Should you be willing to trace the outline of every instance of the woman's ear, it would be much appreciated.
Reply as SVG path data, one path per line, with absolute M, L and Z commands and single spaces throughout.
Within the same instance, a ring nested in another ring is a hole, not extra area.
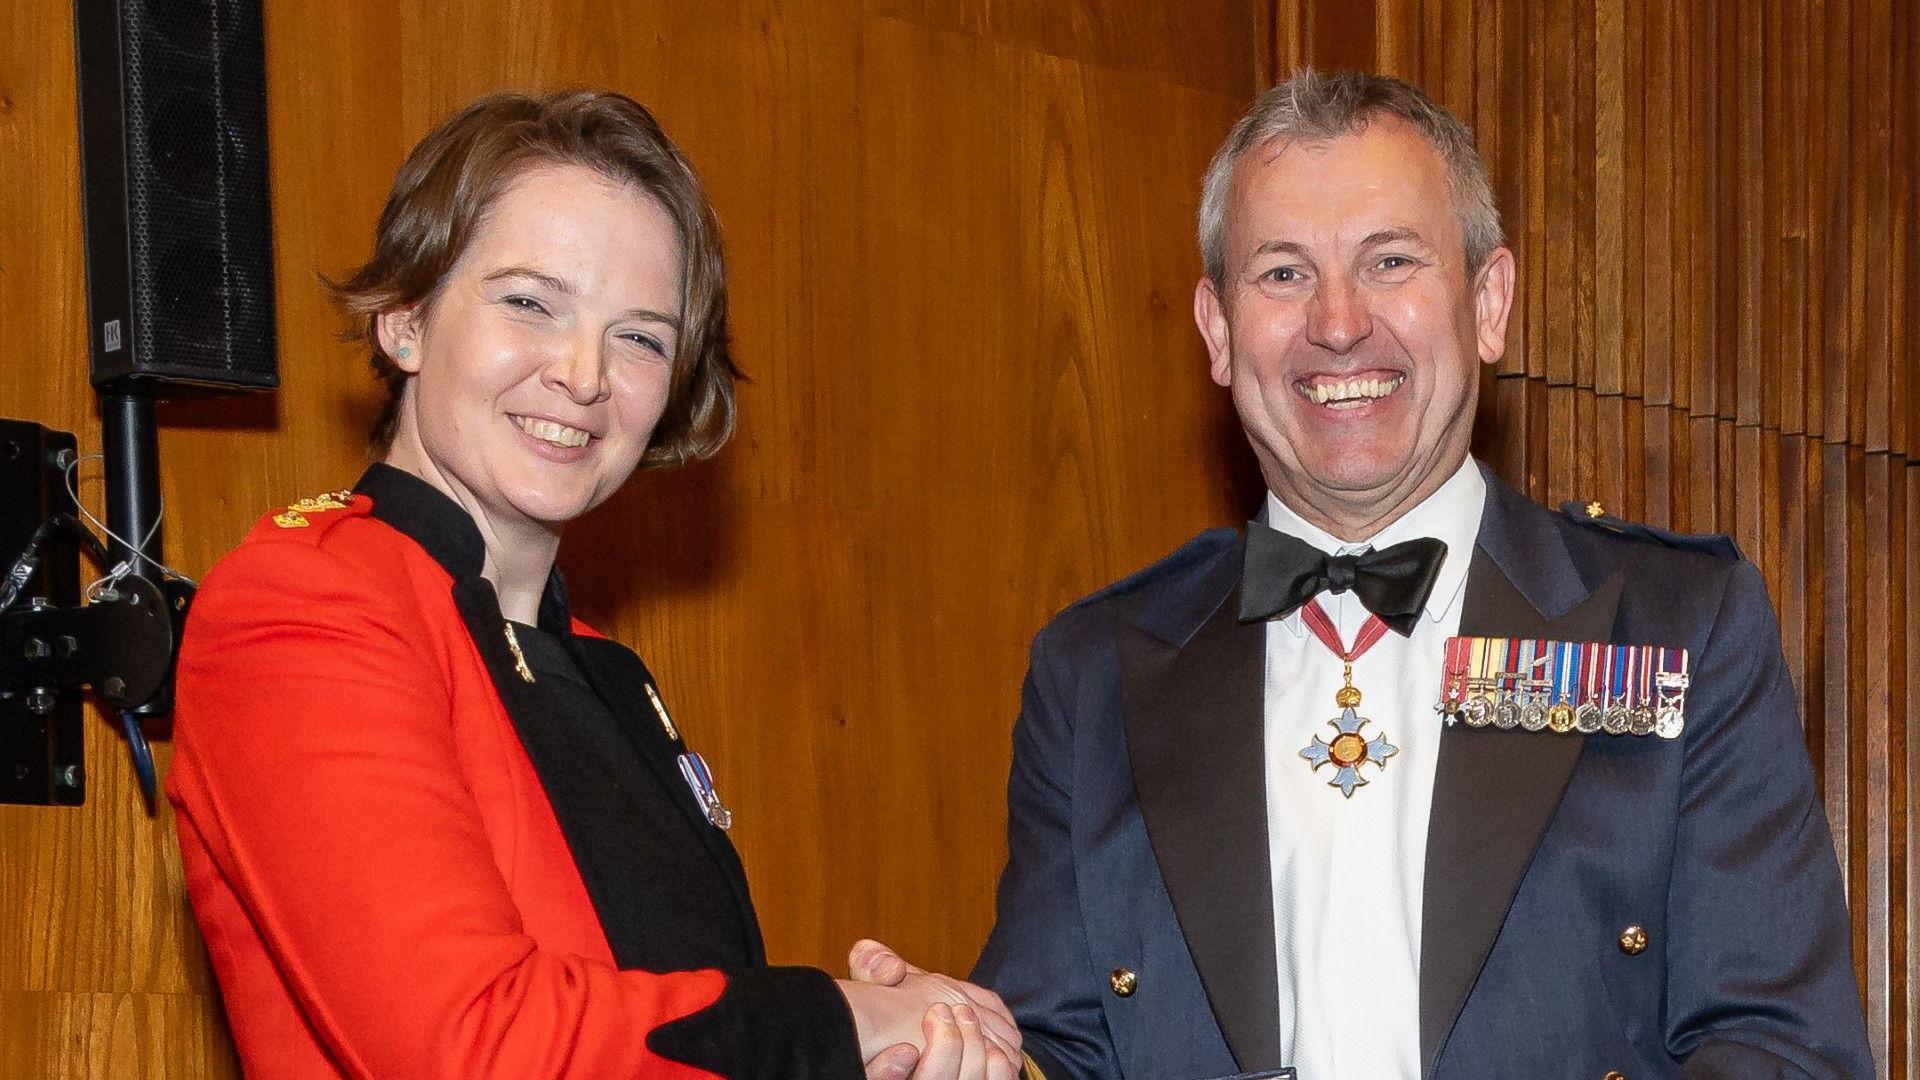
M 418 305 L 409 307 L 392 309 L 378 313 L 375 317 L 375 333 L 380 349 L 398 368 L 409 374 L 417 374 L 422 363 L 418 343 Z

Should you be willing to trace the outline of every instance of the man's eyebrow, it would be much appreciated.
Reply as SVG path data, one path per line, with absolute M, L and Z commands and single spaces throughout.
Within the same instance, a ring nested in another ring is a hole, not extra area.
M 1254 258 L 1270 254 L 1282 253 L 1305 257 L 1307 253 L 1305 247 L 1300 243 L 1288 240 L 1277 239 L 1268 241 L 1260 245 L 1252 254 Z
M 1416 230 L 1405 227 L 1395 227 L 1374 232 L 1365 238 L 1360 245 L 1364 249 L 1384 244 L 1399 243 L 1411 243 L 1426 246 L 1428 241 Z
M 577 291 L 563 279 L 548 273 L 530 268 L 518 266 L 511 266 L 496 270 L 486 275 L 482 280 L 486 283 L 512 277 L 517 277 L 529 279 L 556 292 L 570 296 L 575 295 Z

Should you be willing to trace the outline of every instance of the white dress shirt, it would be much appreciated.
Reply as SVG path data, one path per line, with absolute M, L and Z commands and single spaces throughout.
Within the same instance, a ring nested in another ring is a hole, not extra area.
M 1347 799 L 1331 781 L 1333 764 L 1314 771 L 1298 752 L 1315 736 L 1331 742 L 1343 664 L 1295 613 L 1268 623 L 1265 648 L 1264 746 L 1283 1058 L 1303 1080 L 1415 1080 L 1419 1075 L 1419 961 L 1427 832 L 1442 722 L 1434 708 L 1442 683 L 1444 642 L 1458 631 L 1465 583 L 1485 498 L 1485 481 L 1471 456 L 1441 488 L 1366 542 L 1346 543 L 1309 524 L 1270 493 L 1267 502 L 1269 525 L 1331 554 L 1354 553 L 1422 537 L 1437 537 L 1448 546 L 1442 568 L 1412 636 L 1388 632 L 1353 665 L 1353 683 L 1364 695 L 1357 714 L 1370 720 L 1363 736 L 1386 735 L 1400 752 L 1383 763 L 1359 766 L 1364 783 Z M 1352 591 L 1316 598 L 1340 634 L 1343 647 L 1351 647 L 1369 614 Z

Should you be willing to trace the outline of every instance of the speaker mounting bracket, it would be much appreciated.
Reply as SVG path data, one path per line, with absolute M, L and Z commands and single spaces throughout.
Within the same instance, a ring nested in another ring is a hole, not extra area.
M 47 535 L 39 550 L 39 568 L 0 620 L 0 627 L 46 626 L 47 633 L 20 636 L 0 662 L 21 672 L 0 685 L 0 803 L 79 805 L 84 799 L 83 719 L 79 695 L 64 691 L 51 662 L 69 663 L 79 652 L 62 640 L 73 635 L 47 621 L 79 605 L 79 550 L 71 532 Z M 63 478 L 77 451 L 74 435 L 25 421 L 0 419 L 0 572 L 5 572 L 32 544 L 43 523 L 56 514 L 71 514 L 74 508 Z

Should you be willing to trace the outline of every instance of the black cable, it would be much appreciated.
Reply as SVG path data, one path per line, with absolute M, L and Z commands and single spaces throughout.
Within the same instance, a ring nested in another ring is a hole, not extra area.
M 61 522 L 76 540 L 92 557 L 102 570 L 109 569 L 110 557 L 106 546 L 94 535 L 92 531 L 75 518 L 63 512 L 56 511 L 50 517 Z

